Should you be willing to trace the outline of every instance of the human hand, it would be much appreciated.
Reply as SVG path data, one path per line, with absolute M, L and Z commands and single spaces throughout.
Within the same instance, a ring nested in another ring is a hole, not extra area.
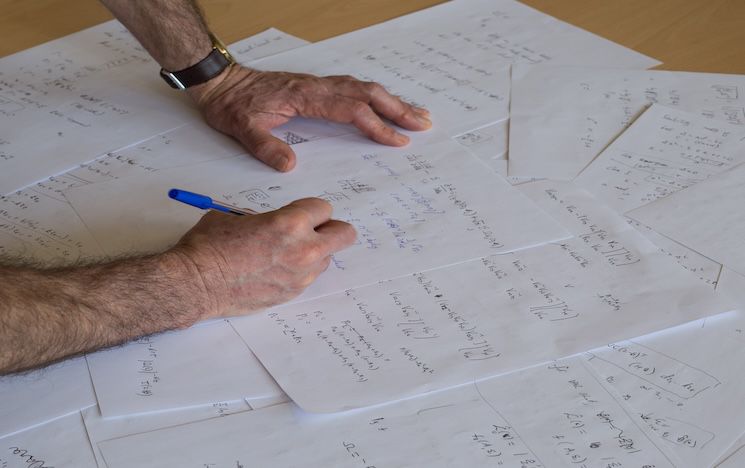
M 285 172 L 293 169 L 297 161 L 293 151 L 286 143 L 270 134 L 271 129 L 285 123 L 295 116 L 326 119 L 335 122 L 352 124 L 374 141 L 391 146 L 402 146 L 408 143 L 408 137 L 394 130 L 382 120 L 381 115 L 408 130 L 425 130 L 431 127 L 428 111 L 410 105 L 390 94 L 380 84 L 360 81 L 350 76 L 317 77 L 312 75 L 281 72 L 265 72 L 234 65 L 209 82 L 189 89 L 189 93 L 198 104 L 208 123 L 214 128 L 237 139 L 253 156 L 279 171 Z
M 203 289 L 203 296 L 207 298 L 206 310 L 199 311 L 202 315 L 193 320 L 241 314 L 266 308 L 286 301 L 300 294 L 329 266 L 332 254 L 351 245 L 357 236 L 354 228 L 347 223 L 330 219 L 332 208 L 328 202 L 314 197 L 295 201 L 278 210 L 258 215 L 234 216 L 213 212 L 207 214 L 168 252 L 181 258 L 199 282 L 198 287 Z

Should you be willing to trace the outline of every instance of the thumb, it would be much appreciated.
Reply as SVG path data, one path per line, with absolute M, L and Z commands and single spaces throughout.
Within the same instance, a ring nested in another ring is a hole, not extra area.
M 272 135 L 269 131 L 261 129 L 249 129 L 235 136 L 247 150 L 257 159 L 263 162 L 269 166 L 281 172 L 287 172 L 293 169 L 296 164 L 296 157 L 292 149 L 286 143 Z

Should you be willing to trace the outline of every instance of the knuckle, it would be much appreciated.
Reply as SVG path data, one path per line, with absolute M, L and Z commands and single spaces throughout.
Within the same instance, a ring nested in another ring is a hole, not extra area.
M 351 112 L 357 116 L 363 116 L 368 115 L 370 110 L 369 106 L 365 103 L 361 101 L 353 101 L 350 105 Z
M 332 209 L 332 206 L 330 202 L 324 199 L 318 198 L 312 198 L 308 200 L 311 200 L 316 204 L 315 209 L 324 211 Z
M 273 228 L 281 235 L 288 235 L 292 237 L 296 237 L 302 235 L 305 231 L 307 224 L 307 216 L 300 210 L 294 209 L 292 210 L 284 210 L 278 211 L 277 215 L 272 220 Z
M 365 82 L 364 84 L 366 92 L 371 95 L 379 95 L 387 92 L 383 86 L 376 82 Z

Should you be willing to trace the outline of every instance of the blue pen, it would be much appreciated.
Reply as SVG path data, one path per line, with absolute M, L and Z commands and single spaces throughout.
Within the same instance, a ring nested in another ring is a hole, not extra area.
M 215 210 L 236 215 L 244 215 L 249 214 L 254 215 L 259 213 L 253 210 L 234 207 L 224 203 L 213 201 L 210 197 L 180 189 L 171 189 L 168 193 L 169 197 L 180 202 L 199 208 L 206 210 Z

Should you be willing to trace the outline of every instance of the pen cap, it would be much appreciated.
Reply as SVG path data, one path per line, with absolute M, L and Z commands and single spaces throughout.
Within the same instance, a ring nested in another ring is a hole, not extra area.
M 169 197 L 173 199 L 205 210 L 214 208 L 213 200 L 209 197 L 184 190 L 176 189 L 171 189 L 168 193 Z

